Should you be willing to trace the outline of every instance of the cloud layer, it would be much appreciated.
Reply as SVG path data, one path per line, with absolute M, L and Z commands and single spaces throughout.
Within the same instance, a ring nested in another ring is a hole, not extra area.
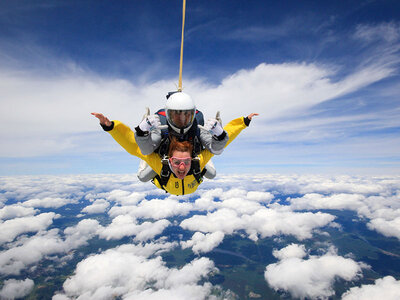
M 105 175 L 1 177 L 1 209 L 2 247 L 0 251 L 0 275 L 5 281 L 1 292 L 7 294 L 20 290 L 31 294 L 33 282 L 40 280 L 36 274 L 61 272 L 68 263 L 75 262 L 74 270 L 59 288 L 53 299 L 70 299 L 81 296 L 90 299 L 106 299 L 116 294 L 127 299 L 182 298 L 202 299 L 219 295 L 228 295 L 233 292 L 211 283 L 218 272 L 225 275 L 226 263 L 219 263 L 215 255 L 221 253 L 252 263 L 256 258 L 235 248 L 226 248 L 226 242 L 241 238 L 249 247 L 264 247 L 265 241 L 274 248 L 264 249 L 262 256 L 268 255 L 272 258 L 264 263 L 264 285 L 278 293 L 288 293 L 295 298 L 305 297 L 315 299 L 327 298 L 334 293 L 334 283 L 339 279 L 351 286 L 363 278 L 365 272 L 377 279 L 375 285 L 365 285 L 347 290 L 346 297 L 361 294 L 371 289 L 377 293 L 385 287 L 388 295 L 397 288 L 395 279 L 382 276 L 380 280 L 366 262 L 341 244 L 336 245 L 335 239 L 345 236 L 342 212 L 351 213 L 351 222 L 365 225 L 364 241 L 371 234 L 376 234 L 390 243 L 398 243 L 400 237 L 398 232 L 400 177 L 376 177 L 259 174 L 261 175 L 219 175 L 215 180 L 205 181 L 195 194 L 183 197 L 162 194 L 150 184 L 140 184 L 133 175 Z M 390 247 L 372 248 L 366 244 L 371 258 L 378 253 L 392 258 L 400 254 Z M 176 266 L 170 259 L 178 253 L 193 254 Z

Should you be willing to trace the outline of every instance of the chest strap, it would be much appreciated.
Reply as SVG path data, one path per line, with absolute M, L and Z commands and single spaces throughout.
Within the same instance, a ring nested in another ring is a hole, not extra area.
M 200 159 L 197 155 L 196 157 L 192 159 L 192 164 L 191 169 L 192 173 L 196 180 L 199 184 L 202 183 L 204 174 L 207 172 L 206 168 L 203 169 L 203 171 L 201 171 L 200 166 Z

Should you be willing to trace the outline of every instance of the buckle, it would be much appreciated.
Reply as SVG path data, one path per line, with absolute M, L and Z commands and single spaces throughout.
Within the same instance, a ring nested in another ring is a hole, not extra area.
M 194 175 L 198 175 L 201 174 L 200 165 L 200 159 L 197 155 L 195 158 L 192 158 L 193 172 Z

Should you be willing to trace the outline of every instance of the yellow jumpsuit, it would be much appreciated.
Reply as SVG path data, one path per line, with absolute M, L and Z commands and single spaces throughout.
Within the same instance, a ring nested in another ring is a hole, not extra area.
M 113 130 L 108 131 L 115 140 L 129 153 L 147 162 L 150 167 L 158 174 L 160 174 L 163 166 L 159 155 L 155 153 L 151 153 L 150 155 L 144 155 L 141 153 L 134 136 L 134 132 L 126 125 L 119 121 L 115 120 Z M 183 179 L 178 179 L 171 171 L 171 175 L 167 184 L 164 188 L 168 193 L 176 195 L 183 195 L 195 192 L 199 185 L 199 184 L 193 175 L 188 175 Z M 232 120 L 224 126 L 224 130 L 228 133 L 229 139 L 225 147 L 231 143 L 239 134 L 243 129 L 247 127 L 243 117 Z M 199 154 L 200 162 L 200 168 L 202 171 L 209 160 L 210 160 L 213 155 L 209 150 L 204 150 Z M 158 188 L 163 189 L 157 179 L 154 179 L 154 183 Z

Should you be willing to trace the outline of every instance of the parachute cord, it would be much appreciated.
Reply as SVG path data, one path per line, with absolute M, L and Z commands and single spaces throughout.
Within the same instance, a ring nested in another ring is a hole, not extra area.
M 180 59 L 179 78 L 178 91 L 182 91 L 182 74 L 183 58 L 183 54 L 184 36 L 184 32 L 185 16 L 186 0 L 183 0 L 183 4 L 182 19 L 182 27 L 181 44 Z

